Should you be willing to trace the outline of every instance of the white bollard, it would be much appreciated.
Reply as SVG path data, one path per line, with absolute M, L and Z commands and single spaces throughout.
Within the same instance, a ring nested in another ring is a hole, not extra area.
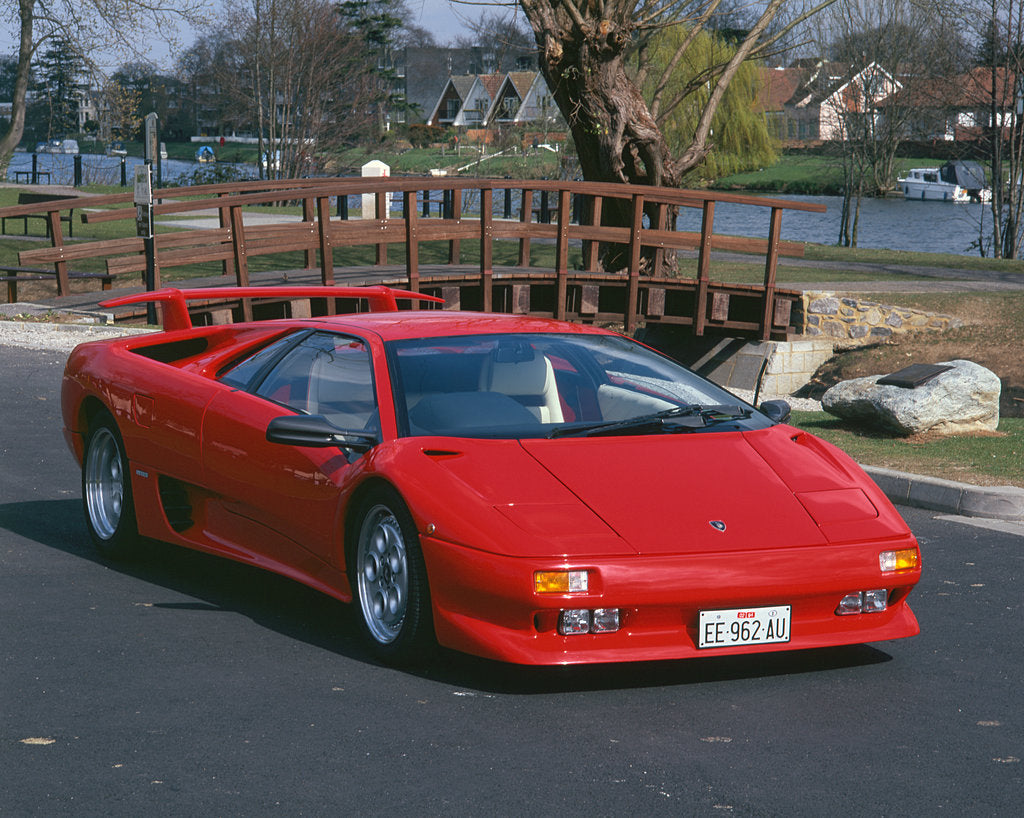
M 375 194 L 369 193 L 362 194 L 362 207 L 361 218 L 366 219 L 378 218 L 385 219 L 389 217 L 391 206 L 392 193 L 385 194 L 385 209 L 383 213 L 377 214 L 375 209 L 376 205 L 376 199 Z M 363 165 L 361 169 L 361 176 L 365 178 L 374 177 L 390 177 L 390 166 L 378 160 L 373 160 Z

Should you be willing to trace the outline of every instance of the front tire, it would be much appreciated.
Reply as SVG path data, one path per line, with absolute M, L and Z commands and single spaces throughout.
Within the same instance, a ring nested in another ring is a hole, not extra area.
M 102 556 L 115 559 L 127 557 L 133 551 L 138 539 L 138 534 L 128 461 L 121 436 L 113 418 L 105 413 L 96 419 L 87 437 L 82 467 L 82 494 L 87 526 L 94 545 Z
M 360 629 L 374 655 L 388 664 L 403 665 L 419 662 L 429 658 L 436 648 L 427 575 L 416 527 L 403 501 L 395 490 L 380 488 L 368 495 L 360 507 L 349 565 Z

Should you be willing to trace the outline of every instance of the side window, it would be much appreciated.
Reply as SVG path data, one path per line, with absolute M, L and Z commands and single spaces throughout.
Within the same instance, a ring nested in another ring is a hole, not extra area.
M 338 428 L 361 431 L 377 431 L 378 417 L 373 385 L 371 360 L 368 346 L 360 339 L 329 333 L 313 333 L 283 357 L 256 390 L 256 394 L 309 414 L 323 415 Z

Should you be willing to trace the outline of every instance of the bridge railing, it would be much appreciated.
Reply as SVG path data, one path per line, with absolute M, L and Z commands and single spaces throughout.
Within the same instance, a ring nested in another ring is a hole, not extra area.
M 335 254 L 340 248 L 372 247 L 373 266 L 385 267 L 392 246 L 404 254 L 404 285 L 413 290 L 434 290 L 456 304 L 487 310 L 523 312 L 580 320 L 621 320 L 629 332 L 641 322 L 660 321 L 690 325 L 697 335 L 712 327 L 766 338 L 787 332 L 795 294 L 775 287 L 779 255 L 802 255 L 804 245 L 780 240 L 784 210 L 823 211 L 824 206 L 778 199 L 662 188 L 565 181 L 386 177 L 241 182 L 154 190 L 155 216 L 204 216 L 217 218 L 217 227 L 157 233 L 154 243 L 157 287 L 161 269 L 214 262 L 240 286 L 248 286 L 250 258 L 289 251 L 301 253 L 306 269 L 319 270 L 321 283 L 335 283 Z M 50 245 L 20 251 L 19 261 L 25 268 L 52 267 L 59 295 L 68 293 L 72 268 L 87 259 L 102 261 L 105 288 L 115 276 L 145 271 L 144 240 L 133 235 L 136 212 L 130 193 L 76 198 L 0 209 L 0 217 L 36 213 L 48 216 Z M 714 233 L 715 206 L 722 201 L 770 211 L 767 238 L 757 240 Z M 711 254 L 714 249 L 760 254 L 765 260 L 761 285 L 722 284 L 711 279 Z M 85 223 L 125 222 L 125 236 L 78 242 L 62 235 L 61 214 L 77 209 Z M 654 254 L 654 270 L 660 267 L 661 255 L 671 250 L 696 250 L 696 273 L 691 277 L 670 278 L 644 275 L 641 260 Z M 302 215 L 270 221 L 244 218 L 258 205 L 298 203 Z M 600 248 L 609 243 L 625 248 L 625 270 L 612 274 L 600 271 Z M 700 231 L 679 230 L 669 217 L 684 207 L 701 210 Z M 554 247 L 554 269 L 531 267 L 531 251 L 538 243 Z M 443 264 L 421 264 L 422 246 L 443 241 L 448 249 Z M 495 245 L 513 242 L 515 262 L 495 268 Z M 614 206 L 629 226 L 607 225 L 605 215 Z M 476 269 L 467 273 L 461 257 L 476 256 Z M 570 246 L 579 249 L 570 268 Z

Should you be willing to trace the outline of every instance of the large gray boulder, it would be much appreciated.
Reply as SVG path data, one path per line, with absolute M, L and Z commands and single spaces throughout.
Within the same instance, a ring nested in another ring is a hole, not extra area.
M 993 372 L 977 364 L 963 359 L 942 363 L 952 368 L 939 374 L 916 388 L 877 384 L 882 375 L 872 376 L 841 382 L 829 389 L 822 397 L 822 407 L 828 412 L 843 419 L 868 424 L 878 429 L 902 435 L 910 435 L 928 432 L 951 435 L 995 431 L 999 421 L 1000 380 Z

